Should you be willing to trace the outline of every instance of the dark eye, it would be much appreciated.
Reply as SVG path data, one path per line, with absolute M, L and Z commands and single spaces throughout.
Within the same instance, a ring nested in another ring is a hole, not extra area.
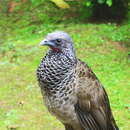
M 56 39 L 56 42 L 59 43 L 61 42 L 61 39 Z

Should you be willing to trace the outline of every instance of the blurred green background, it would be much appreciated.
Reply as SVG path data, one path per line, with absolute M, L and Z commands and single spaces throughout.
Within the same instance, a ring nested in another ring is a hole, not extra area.
M 97 75 L 104 86 L 109 96 L 110 101 L 113 113 L 120 130 L 130 130 L 130 1 L 128 0 L 77 0 L 65 0 L 67 1 L 59 0 L 11 0 L 1 0 L 0 7 L 0 130 L 64 130 L 63 125 L 54 117 L 50 115 L 43 103 L 42 97 L 36 79 L 36 74 L 35 74 L 37 67 L 40 62 L 41 58 L 45 55 L 48 48 L 40 47 L 39 43 L 47 33 L 56 30 L 62 30 L 68 32 L 72 37 L 75 43 L 77 57 L 81 59 L 89 65 Z

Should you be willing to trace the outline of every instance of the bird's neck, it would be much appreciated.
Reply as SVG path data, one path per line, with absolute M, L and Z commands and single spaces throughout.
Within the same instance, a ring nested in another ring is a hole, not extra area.
M 43 82 L 44 90 L 51 93 L 51 94 L 57 90 L 61 89 L 68 84 L 71 79 L 73 74 L 73 70 L 75 67 L 76 63 L 75 59 L 71 58 L 73 57 L 68 57 L 68 55 L 64 55 L 63 53 L 56 53 L 58 54 L 51 52 L 49 52 L 45 57 L 41 63 L 40 68 L 39 70 L 43 73 L 42 74 L 40 73 L 41 76 L 38 76 L 41 83 L 42 82 Z

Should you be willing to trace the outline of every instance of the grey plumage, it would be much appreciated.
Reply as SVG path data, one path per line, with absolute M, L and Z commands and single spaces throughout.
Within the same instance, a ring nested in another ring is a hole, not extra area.
M 96 76 L 88 66 L 83 62 L 76 58 L 75 51 L 73 45 L 73 41 L 67 33 L 60 31 L 56 31 L 47 35 L 45 40 L 44 40 L 39 44 L 49 46 L 50 48 L 48 52 L 41 62 L 37 70 L 37 77 L 45 103 L 49 111 L 59 119 L 64 125 L 66 130 L 119 130 L 114 120 L 110 107 L 108 97 L 103 87 L 99 81 Z

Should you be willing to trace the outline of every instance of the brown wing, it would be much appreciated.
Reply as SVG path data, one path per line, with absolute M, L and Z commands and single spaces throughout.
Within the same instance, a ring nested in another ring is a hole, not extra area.
M 78 60 L 77 69 L 77 73 L 79 77 L 78 94 L 78 101 L 76 105 L 75 106 L 75 110 L 79 119 L 80 123 L 84 130 L 118 130 L 118 127 L 117 127 L 111 112 L 110 106 L 107 94 L 94 73 L 92 71 L 85 63 Z

